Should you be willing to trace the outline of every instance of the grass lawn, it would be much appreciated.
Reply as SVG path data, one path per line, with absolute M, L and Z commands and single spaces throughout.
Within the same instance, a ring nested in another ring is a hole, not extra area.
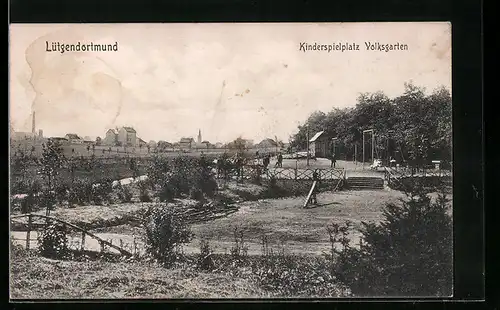
M 187 269 L 165 269 L 151 263 L 139 262 L 122 262 L 116 263 L 100 261 L 93 261 L 85 262 L 52 260 L 37 256 L 26 256 L 22 255 L 11 259 L 10 280 L 10 299 L 109 299 L 122 298 L 242 298 L 271 297 L 268 293 L 261 290 L 250 280 L 217 273 L 205 273 Z

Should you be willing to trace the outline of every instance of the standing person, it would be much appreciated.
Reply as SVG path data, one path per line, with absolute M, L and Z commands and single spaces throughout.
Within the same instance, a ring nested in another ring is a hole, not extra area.
M 317 189 L 315 188 L 312 193 L 311 196 L 310 200 L 311 204 L 317 205 Z M 315 169 L 313 173 L 313 182 L 319 182 L 319 174 L 317 169 Z M 319 184 L 316 184 L 316 186 L 319 186 Z
M 264 171 L 265 169 L 266 171 L 270 162 L 270 160 L 269 155 L 266 155 L 263 160 Z
M 278 162 L 278 167 L 282 168 L 283 155 L 280 153 L 279 153 L 277 158 Z
M 334 153 L 332 153 L 331 158 L 331 167 L 335 168 L 336 164 L 336 154 Z

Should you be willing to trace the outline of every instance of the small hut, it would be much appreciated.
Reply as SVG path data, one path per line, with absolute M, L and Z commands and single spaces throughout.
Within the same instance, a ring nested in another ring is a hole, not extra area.
M 309 149 L 312 157 L 319 158 L 327 158 L 331 155 L 330 140 L 324 132 L 325 131 L 320 131 L 315 134 L 309 141 Z

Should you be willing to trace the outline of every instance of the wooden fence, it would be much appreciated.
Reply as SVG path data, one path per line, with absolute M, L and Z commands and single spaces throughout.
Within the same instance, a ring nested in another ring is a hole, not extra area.
M 273 178 L 278 180 L 282 179 L 295 180 L 310 180 L 313 178 L 313 174 L 315 170 L 318 172 L 318 175 L 321 180 L 332 180 L 345 179 L 345 168 L 269 168 L 266 173 L 267 178 Z
M 389 167 L 384 167 L 384 176 L 389 185 L 401 182 L 403 179 L 412 178 L 427 178 L 452 179 L 452 171 L 448 170 L 440 169 L 422 169 L 418 170 L 409 168 L 401 167 L 397 168 Z
M 104 252 L 106 247 L 107 246 L 116 250 L 121 254 L 130 258 L 133 254 L 119 246 L 115 245 L 108 241 L 103 239 L 84 229 L 60 219 L 44 215 L 28 213 L 9 217 L 13 220 L 28 217 L 28 222 L 26 234 L 26 249 L 30 249 L 30 233 L 33 229 L 33 218 L 40 218 L 44 219 L 49 222 L 52 221 L 57 222 L 61 224 L 67 228 L 70 228 L 76 231 L 81 233 L 80 251 L 85 251 L 85 243 L 86 235 L 98 241 L 101 247 L 101 252 Z

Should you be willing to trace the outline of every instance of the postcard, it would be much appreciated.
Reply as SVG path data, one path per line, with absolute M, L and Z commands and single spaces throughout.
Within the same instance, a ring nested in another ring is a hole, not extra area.
M 9 29 L 10 293 L 11 300 L 166 299 L 232 299 L 402 297 L 452 297 L 453 288 L 451 24 L 444 22 L 400 22 L 396 23 L 175 23 L 153 24 L 11 24 Z

